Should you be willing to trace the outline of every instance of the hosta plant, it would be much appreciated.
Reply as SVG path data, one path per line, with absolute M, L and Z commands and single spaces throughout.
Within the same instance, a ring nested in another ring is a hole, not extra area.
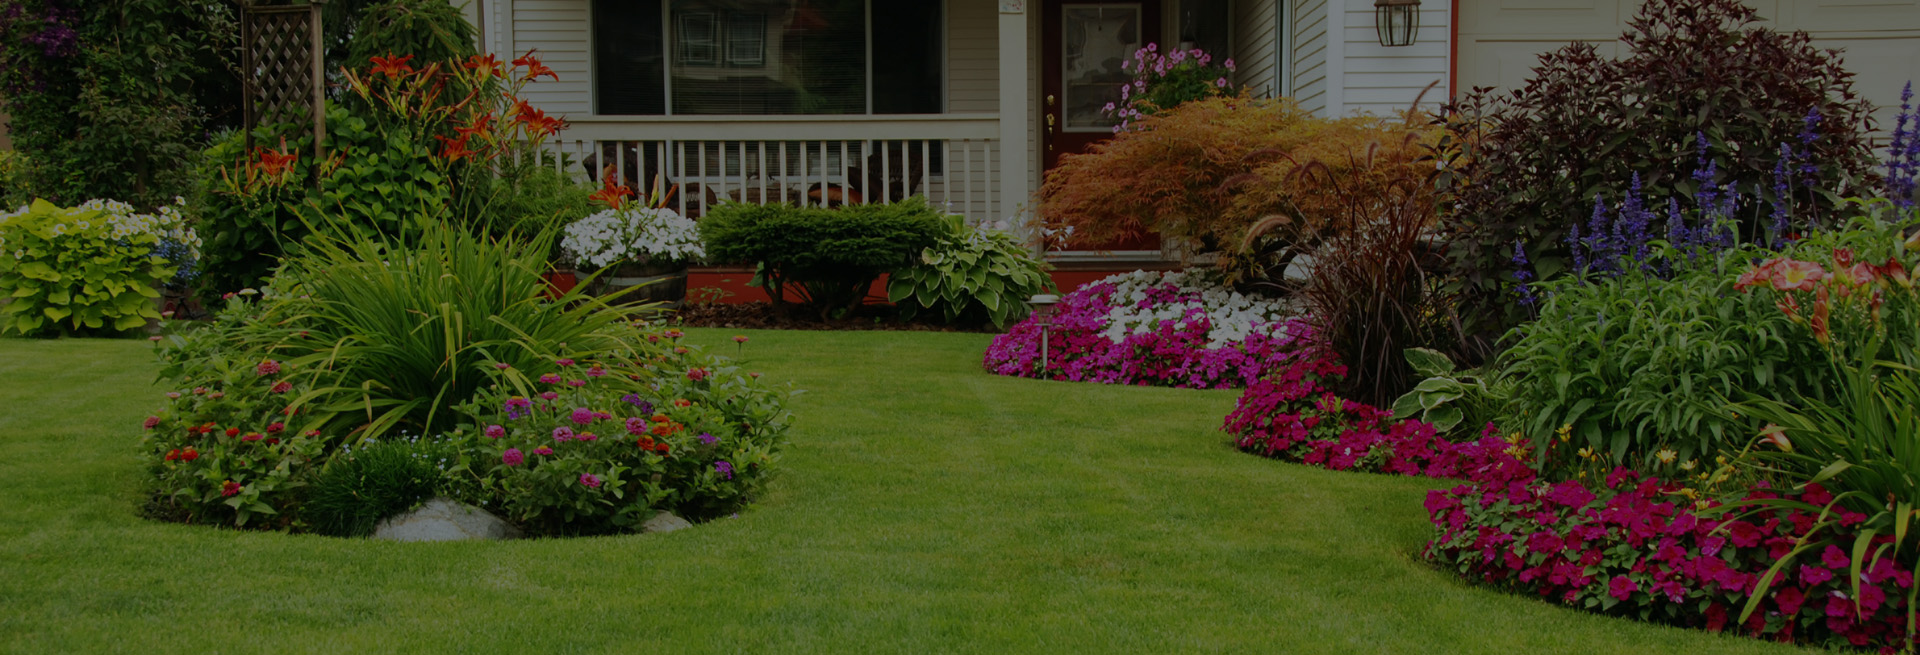
M 1027 299 L 1054 287 L 1046 271 L 1050 267 L 1017 238 L 1007 232 L 968 224 L 962 215 L 945 216 L 946 231 L 935 244 L 922 250 L 918 264 L 892 273 L 888 289 L 890 301 L 898 305 L 909 320 L 925 311 L 949 323 L 988 321 L 998 328 L 1027 316 Z
M 124 333 L 161 317 L 153 300 L 161 295 L 157 288 L 174 280 L 180 269 L 164 255 L 171 254 L 189 267 L 197 255 L 198 241 L 176 208 L 168 207 L 156 214 L 139 214 L 123 203 L 95 200 L 67 209 L 40 200 L 14 213 L 0 214 L 0 296 L 12 299 L 0 311 L 0 333 L 38 335 L 62 332 Z

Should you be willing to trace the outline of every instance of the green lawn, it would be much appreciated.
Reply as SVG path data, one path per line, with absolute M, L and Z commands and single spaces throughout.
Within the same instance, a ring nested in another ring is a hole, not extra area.
M 773 492 L 740 516 L 666 535 L 486 543 L 406 544 L 236 531 L 150 522 L 137 516 L 135 443 L 139 420 L 158 404 L 146 341 L 0 341 L 0 640 L 4 652 L 412 652 L 1246 652 L 1701 653 L 1796 652 L 1760 642 L 1589 615 L 1539 601 L 1471 587 L 1417 559 L 1427 531 L 1420 500 L 1433 481 L 1325 471 L 1239 455 L 1216 429 L 1236 394 L 1033 381 L 990 376 L 977 366 L 988 337 L 973 334 L 754 332 L 745 352 L 755 369 L 808 390 L 796 403 L 797 427 Z M 691 338 L 732 351 L 731 331 L 695 330 Z

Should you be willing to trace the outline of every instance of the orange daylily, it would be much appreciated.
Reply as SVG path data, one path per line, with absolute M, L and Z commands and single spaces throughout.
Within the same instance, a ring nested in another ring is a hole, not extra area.
M 455 140 L 438 134 L 434 136 L 444 144 L 439 156 L 450 161 L 474 157 L 478 152 L 467 148 L 469 136 L 464 134 Z
M 372 57 L 370 59 L 374 66 L 371 72 L 375 74 L 385 74 L 390 78 L 395 78 L 413 73 L 414 69 L 408 63 L 415 55 L 404 55 L 406 56 Z
M 1770 281 L 1774 289 L 1784 291 L 1796 290 L 1803 291 L 1811 291 L 1823 280 L 1830 276 L 1818 263 L 1793 260 L 1787 260 L 1775 267 Z
M 504 76 L 503 65 L 494 54 L 488 54 L 484 56 L 478 55 L 470 56 L 468 60 L 462 64 L 466 69 L 482 71 L 487 77 Z
M 514 67 L 523 67 L 528 69 L 521 79 L 531 81 L 543 75 L 558 81 L 557 73 L 545 65 L 535 56 L 536 50 L 530 50 L 527 54 L 513 61 Z
M 622 184 L 617 184 L 612 177 L 603 176 L 604 180 L 602 189 L 589 196 L 591 200 L 605 204 L 614 209 L 619 209 L 624 203 L 626 198 L 632 197 L 634 193 L 632 189 Z
M 297 159 L 297 155 L 286 151 L 285 137 L 282 137 L 279 151 L 262 147 L 256 149 L 256 160 L 253 164 L 259 172 L 266 176 L 275 177 L 283 175 L 290 171 L 293 164 Z

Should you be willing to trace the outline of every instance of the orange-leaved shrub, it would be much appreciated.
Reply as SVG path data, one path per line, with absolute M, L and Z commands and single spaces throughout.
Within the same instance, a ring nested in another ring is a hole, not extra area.
M 1040 215 L 1056 227 L 1072 227 L 1076 237 L 1095 243 L 1150 233 L 1184 241 L 1199 252 L 1234 252 L 1246 239 L 1248 228 L 1265 218 L 1300 224 L 1290 235 L 1318 235 L 1359 198 L 1383 196 L 1395 181 L 1424 176 L 1418 161 L 1434 135 L 1424 121 L 1369 116 L 1334 119 L 1317 118 L 1289 99 L 1253 99 L 1243 96 L 1192 101 L 1165 112 L 1141 118 L 1133 127 L 1081 154 L 1063 156 L 1060 164 L 1048 174 L 1041 191 Z M 1316 174 L 1301 174 L 1312 163 Z

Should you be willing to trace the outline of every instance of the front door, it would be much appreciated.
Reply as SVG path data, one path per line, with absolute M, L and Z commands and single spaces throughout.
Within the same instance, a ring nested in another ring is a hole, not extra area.
M 1122 103 L 1120 89 L 1132 79 L 1133 71 L 1121 67 L 1141 46 L 1161 40 L 1161 0 L 1109 1 L 1071 0 L 1044 0 L 1042 23 L 1041 128 L 1043 174 L 1057 165 L 1062 155 L 1084 153 L 1090 145 L 1111 137 L 1118 120 L 1103 108 L 1109 103 Z M 1158 235 L 1145 235 L 1112 243 L 1068 243 L 1069 251 L 1103 251 L 1118 256 L 1159 256 L 1160 242 Z

